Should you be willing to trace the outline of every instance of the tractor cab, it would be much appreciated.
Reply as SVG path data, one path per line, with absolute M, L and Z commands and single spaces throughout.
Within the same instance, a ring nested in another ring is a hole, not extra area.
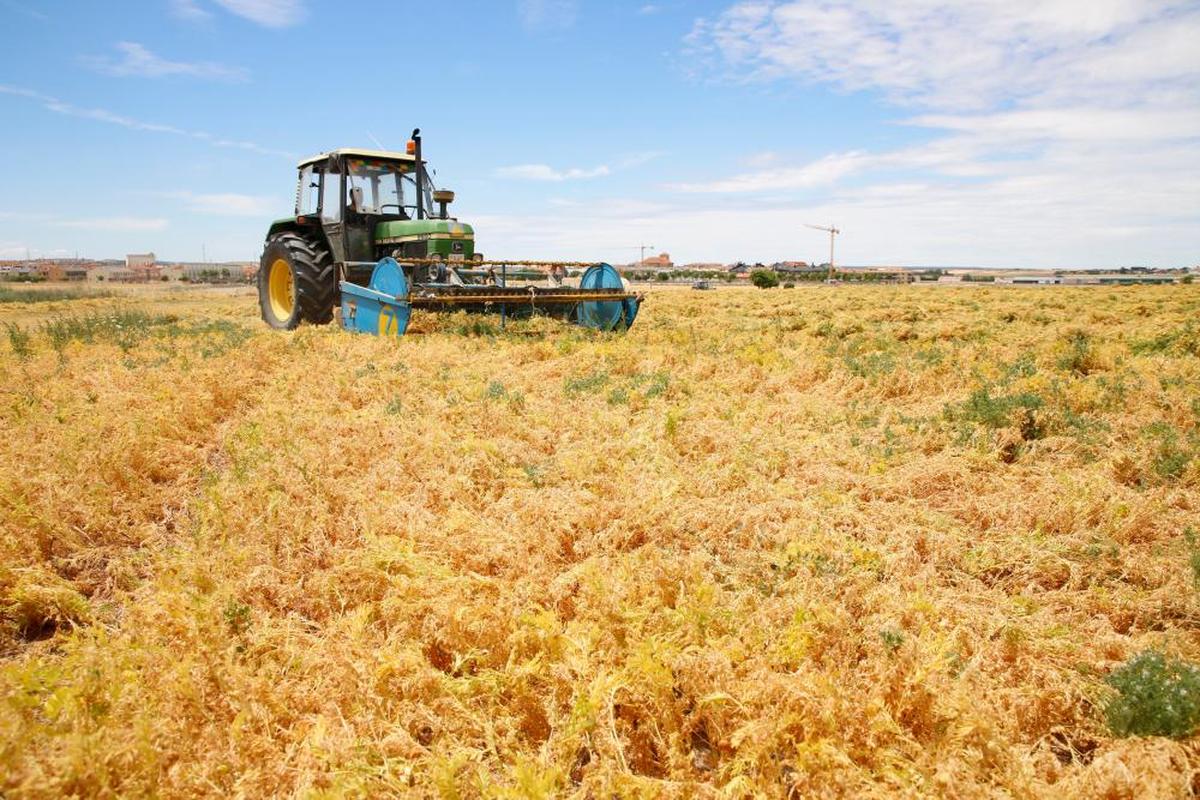
M 455 199 L 452 191 L 434 189 L 421 155 L 419 131 L 415 131 L 405 152 L 344 148 L 313 156 L 300 162 L 295 225 L 312 230 L 318 227 L 332 259 L 349 279 L 364 282 L 370 277 L 368 266 L 385 255 L 400 258 L 443 258 L 447 260 L 469 260 L 473 255 L 473 230 L 448 215 L 447 205 Z

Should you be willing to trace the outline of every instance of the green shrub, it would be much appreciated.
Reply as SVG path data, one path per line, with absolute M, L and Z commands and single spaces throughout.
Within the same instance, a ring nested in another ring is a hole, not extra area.
M 1077 330 L 1070 333 L 1066 338 L 1065 353 L 1057 360 L 1057 366 L 1065 372 L 1081 376 L 1085 376 L 1099 369 L 1101 365 L 1099 360 L 1091 346 L 1091 337 L 1086 332 Z
M 974 392 L 967 401 L 957 406 L 947 408 L 947 416 L 953 419 L 972 422 L 991 428 L 999 429 L 1008 426 L 1013 420 L 1014 412 L 1020 409 L 1029 412 L 1035 411 L 1043 406 L 1044 402 L 1039 395 L 1027 392 L 1017 394 L 993 396 L 989 387 L 981 387 Z
M 598 372 L 590 375 L 574 378 L 567 379 L 564 383 L 564 392 L 567 394 L 576 394 L 597 391 L 607 384 L 609 380 L 609 375 L 605 372 Z
M 1189 560 L 1194 587 L 1200 592 L 1200 538 L 1193 527 L 1189 526 L 1184 529 L 1183 533 L 1188 552 Z
M 223 612 L 223 617 L 231 632 L 237 635 L 245 633 L 248 628 L 251 620 L 251 609 L 248 605 L 232 600 L 226 606 Z
M 669 388 L 669 372 L 655 372 L 650 378 L 649 383 L 644 392 L 644 397 L 648 399 L 661 395 Z
M 773 288 L 779 286 L 779 280 L 778 276 L 775 272 L 768 270 L 753 270 L 750 275 L 751 284 L 761 289 Z
M 73 340 L 88 343 L 100 342 L 114 344 L 127 351 L 152 333 L 155 328 L 172 325 L 178 321 L 176 317 L 165 315 L 152 315 L 140 310 L 125 310 L 71 317 L 59 317 L 43 323 L 42 331 L 50 341 L 55 350 L 61 353 L 66 344 Z
M 465 337 L 497 337 L 500 333 L 500 328 L 496 325 L 477 315 L 456 315 L 460 317 L 450 328 L 454 334 Z
M 1164 736 L 1182 738 L 1190 735 L 1200 724 L 1200 667 L 1151 650 L 1140 653 L 1112 672 L 1104 681 L 1118 693 L 1105 706 L 1106 722 L 1115 736 Z
M 903 631 L 895 628 L 886 628 L 879 631 L 880 637 L 886 649 L 891 652 L 895 652 L 903 645 L 905 638 Z
M 1164 421 L 1159 421 L 1143 428 L 1143 435 L 1155 441 L 1155 446 L 1151 462 L 1152 471 L 1161 481 L 1166 482 L 1177 480 L 1183 476 L 1194 455 L 1189 442 L 1180 435 L 1179 431 Z
M 21 360 L 26 360 L 30 358 L 32 354 L 32 338 L 30 334 L 15 324 L 7 323 L 6 327 L 11 348 L 15 355 Z
M 1131 351 L 1136 355 L 1154 354 L 1163 353 L 1181 355 L 1200 355 L 1200 330 L 1189 320 L 1181 328 L 1161 333 L 1151 338 L 1133 342 L 1130 347 Z

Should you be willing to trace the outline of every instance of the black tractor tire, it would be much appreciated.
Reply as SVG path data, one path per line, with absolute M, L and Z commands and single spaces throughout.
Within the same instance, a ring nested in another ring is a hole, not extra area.
M 296 328 L 300 323 L 327 324 L 332 320 L 334 307 L 338 299 L 338 285 L 336 272 L 330 254 L 324 247 L 293 232 L 283 232 L 269 238 L 260 261 L 258 276 L 258 291 L 262 318 L 273 328 L 288 330 Z

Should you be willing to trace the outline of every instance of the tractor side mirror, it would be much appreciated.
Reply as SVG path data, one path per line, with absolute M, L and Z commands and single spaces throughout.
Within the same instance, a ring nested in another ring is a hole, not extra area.
M 439 204 L 439 214 L 441 219 L 447 219 L 447 205 L 453 201 L 455 196 L 453 191 L 444 189 L 433 190 L 432 197 L 433 201 Z

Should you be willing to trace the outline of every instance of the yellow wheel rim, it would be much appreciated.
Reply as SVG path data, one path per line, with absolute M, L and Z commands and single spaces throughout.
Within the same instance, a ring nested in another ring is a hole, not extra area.
M 268 277 L 268 297 L 271 310 L 277 321 L 284 322 L 291 317 L 294 306 L 294 281 L 291 267 L 285 259 L 276 259 L 271 265 Z

